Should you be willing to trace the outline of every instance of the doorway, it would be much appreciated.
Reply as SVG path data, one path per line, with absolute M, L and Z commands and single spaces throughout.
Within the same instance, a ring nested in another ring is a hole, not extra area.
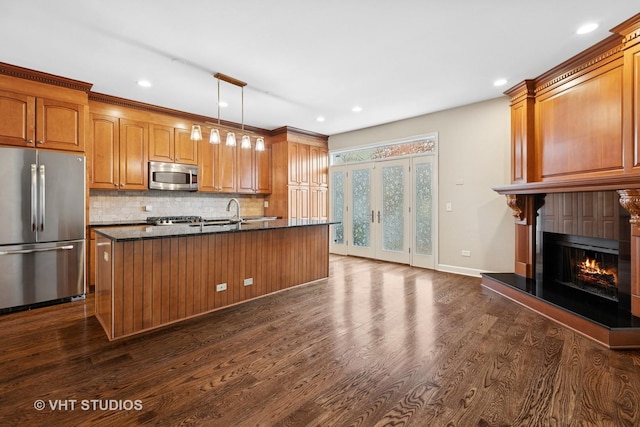
M 330 249 L 332 253 L 365 257 L 434 269 L 436 264 L 437 232 L 436 222 L 437 186 L 437 158 L 434 154 L 407 156 L 396 158 L 331 166 L 330 194 L 332 220 L 342 222 L 331 227 L 331 240 Z

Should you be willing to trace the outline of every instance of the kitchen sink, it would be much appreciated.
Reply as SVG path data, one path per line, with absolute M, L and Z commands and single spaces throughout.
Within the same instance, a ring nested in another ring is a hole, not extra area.
M 239 221 L 235 219 L 220 219 L 204 220 L 202 223 L 198 222 L 190 223 L 189 226 L 192 227 L 197 227 L 204 226 L 202 227 L 215 226 L 223 226 L 232 225 L 240 223 L 242 224 L 249 223 L 267 221 L 274 220 L 278 218 L 274 216 L 272 217 L 268 217 L 252 217 L 244 219 Z
M 278 218 L 274 216 L 265 216 L 263 217 L 254 217 L 242 219 L 243 224 L 244 223 L 257 222 L 266 221 L 275 220 Z

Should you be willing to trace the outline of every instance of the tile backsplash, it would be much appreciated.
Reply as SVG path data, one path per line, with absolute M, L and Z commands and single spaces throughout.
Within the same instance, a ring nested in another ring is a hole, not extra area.
M 89 223 L 103 222 L 143 221 L 150 216 L 171 216 L 196 215 L 208 218 L 228 217 L 233 215 L 235 207 L 232 207 L 232 212 L 226 212 L 226 205 L 233 196 L 240 202 L 240 213 L 242 217 L 264 216 L 264 197 L 251 195 L 236 195 L 173 191 L 128 191 L 90 190 L 90 202 Z M 148 206 L 151 210 L 147 211 Z

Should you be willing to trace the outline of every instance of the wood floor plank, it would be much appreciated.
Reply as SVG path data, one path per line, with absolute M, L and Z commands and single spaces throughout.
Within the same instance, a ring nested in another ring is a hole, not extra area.
M 640 426 L 640 353 L 636 351 L 611 351 L 480 286 L 480 279 L 364 259 L 331 255 L 329 277 L 130 338 L 109 342 L 93 313 L 93 295 L 81 301 L 0 316 L 0 425 L 91 425 L 324 426 L 448 425 L 517 426 L 561 425 L 610 426 Z M 260 292 L 257 277 L 269 277 L 269 260 L 290 259 L 294 254 L 248 255 L 261 265 L 245 265 L 244 272 L 256 277 L 256 292 Z M 166 284 L 155 281 L 154 272 L 144 272 L 144 280 L 153 279 L 153 296 L 142 295 L 143 299 L 167 298 L 169 310 L 152 316 L 166 316 L 179 307 L 162 292 Z M 141 409 L 82 410 L 80 401 L 118 404 L 139 400 Z M 194 304 L 216 304 L 219 296 L 204 287 L 186 298 Z M 208 268 L 194 274 L 193 280 L 210 275 Z M 46 404 L 42 411 L 33 407 L 38 398 Z M 202 241 L 215 253 L 216 242 Z M 65 410 L 51 405 L 68 401 Z M 241 289 L 235 299 L 254 289 Z M 75 410 L 68 407 L 70 400 L 77 400 Z

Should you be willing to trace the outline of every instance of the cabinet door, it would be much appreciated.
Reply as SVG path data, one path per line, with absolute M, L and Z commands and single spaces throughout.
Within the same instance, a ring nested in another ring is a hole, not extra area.
M 308 185 L 310 182 L 310 146 L 303 144 L 298 144 L 298 177 L 300 185 Z
M 199 160 L 198 165 L 199 169 L 198 174 L 198 191 L 211 192 L 218 191 L 215 176 L 215 172 L 217 172 L 217 167 L 214 165 L 218 156 L 218 145 L 208 144 L 203 135 L 203 140 L 199 142 Z
M 191 131 L 183 129 L 175 129 L 175 162 L 179 163 L 196 165 L 198 161 L 197 152 L 198 145 L 197 141 L 191 141 Z
M 312 186 L 310 189 L 310 219 L 319 220 L 328 220 L 328 190 L 326 187 Z
M 310 177 L 310 184 L 318 186 L 328 186 L 328 150 L 321 147 L 310 147 L 309 163 L 310 167 L 309 171 Z
M 298 185 L 300 182 L 299 172 L 299 168 L 298 161 L 299 163 L 298 148 L 298 143 L 288 143 L 288 166 L 289 174 L 288 181 L 289 185 Z
M 3 91 L 0 91 L 0 144 L 5 144 L 19 146 L 34 146 L 35 134 L 35 97 Z
M 90 188 L 101 189 L 117 189 L 119 185 L 119 170 L 120 166 L 119 157 L 119 122 L 118 118 L 103 115 L 91 114 L 90 118 L 91 134 L 91 139 L 93 143 L 93 149 L 91 150 L 90 169 L 90 180 L 89 184 Z
M 148 183 L 148 169 L 147 162 L 148 136 L 147 123 L 121 119 L 120 124 L 120 188 L 127 190 L 146 190 Z
M 269 147 L 265 147 L 265 151 L 255 151 L 255 166 L 254 179 L 255 181 L 254 188 L 257 193 L 264 194 L 269 194 L 272 190 L 271 168 L 272 162 L 272 153 L 270 145 Z
M 289 218 L 296 219 L 309 219 L 309 186 L 289 186 Z
M 37 145 L 47 148 L 84 152 L 85 150 L 84 125 L 85 113 L 85 106 L 77 104 L 41 98 L 36 98 L 36 137 Z
M 238 179 L 237 190 L 240 193 L 255 193 L 255 157 L 256 153 L 253 147 L 250 149 L 239 148 L 237 155 L 237 165 L 238 163 L 237 174 Z
M 173 162 L 175 157 L 174 152 L 174 129 L 173 127 L 151 124 L 149 128 L 149 154 L 148 158 L 150 161 Z
M 217 145 L 218 149 L 218 155 L 215 164 L 218 172 L 214 171 L 214 175 L 217 179 L 216 184 L 218 191 L 231 193 L 236 192 L 237 173 L 236 164 L 236 146 L 228 146 L 224 144 Z

